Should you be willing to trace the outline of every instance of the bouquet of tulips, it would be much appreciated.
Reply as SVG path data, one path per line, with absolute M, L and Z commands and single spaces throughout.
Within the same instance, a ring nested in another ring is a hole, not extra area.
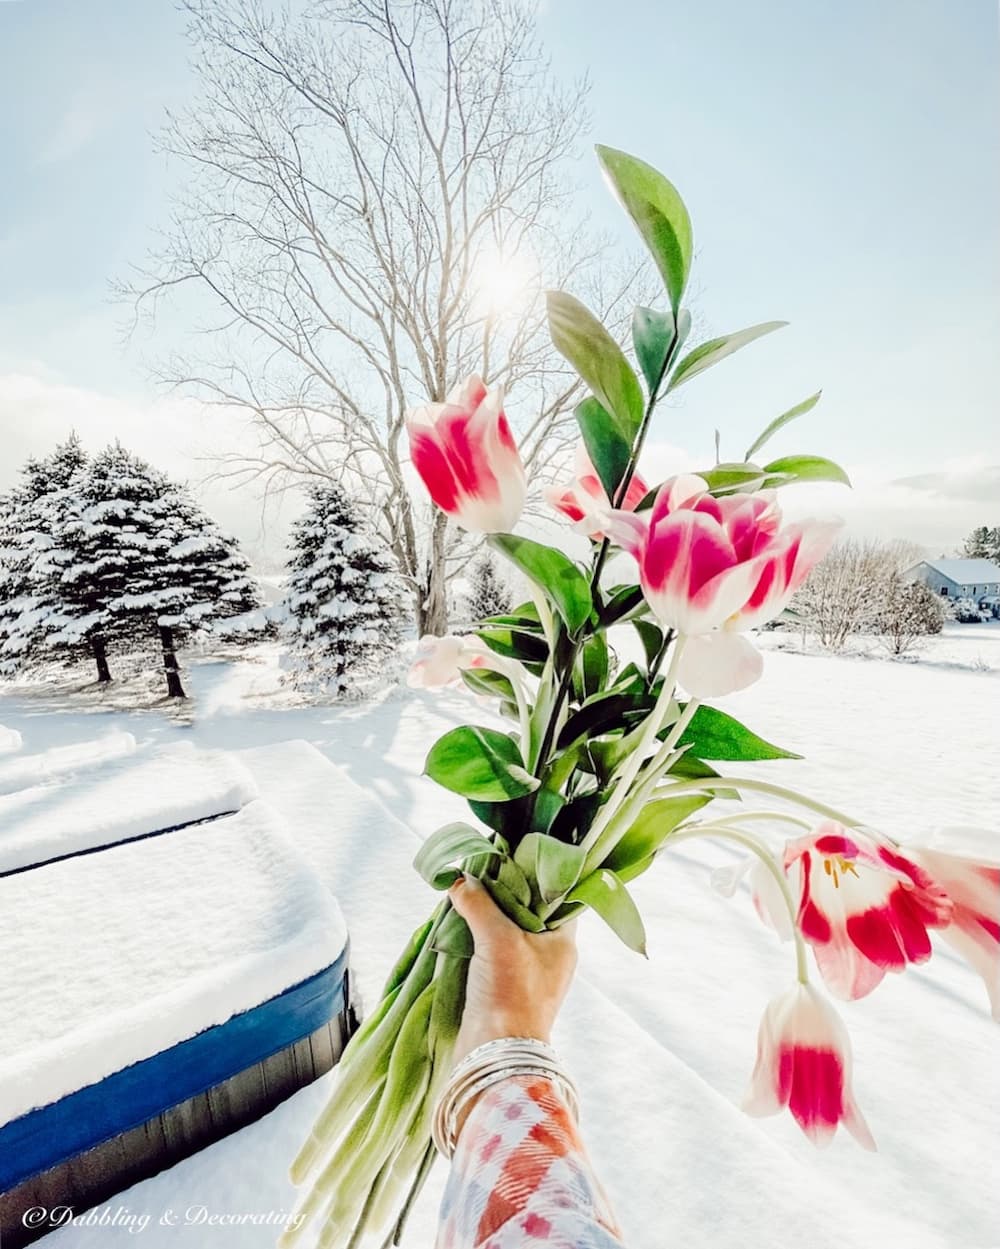
M 634 310 L 633 343 L 638 372 L 596 316 L 568 293 L 548 294 L 551 338 L 591 392 L 575 409 L 581 437 L 575 481 L 548 491 L 549 502 L 592 542 L 586 567 L 557 549 L 512 533 L 524 506 L 527 483 L 499 393 L 472 376 L 446 402 L 417 409 L 408 420 L 413 462 L 435 503 L 466 530 L 491 534 L 488 542 L 526 577 L 532 597 L 506 615 L 485 619 L 472 636 L 422 639 L 410 683 L 435 688 L 456 680 L 497 701 L 511 731 L 470 724 L 448 732 L 429 749 L 426 774 L 468 801 L 471 819 L 441 827 L 426 839 L 414 864 L 432 888 L 444 891 L 461 872 L 476 874 L 505 913 L 529 932 L 555 928 L 590 907 L 635 951 L 644 952 L 643 921 L 627 886 L 676 843 L 703 835 L 724 838 L 748 851 L 745 865 L 720 884 L 731 889 L 747 869 L 760 918 L 794 943 L 797 980 L 765 1009 L 746 1110 L 765 1115 L 787 1107 L 814 1142 L 827 1142 L 841 1122 L 865 1148 L 875 1144 L 852 1094 L 850 1042 L 836 1012 L 809 980 L 808 943 L 827 987 L 837 996 L 856 999 L 872 991 L 886 974 L 930 957 L 929 930 L 938 930 L 984 975 L 995 1014 L 1000 1013 L 1000 867 L 937 850 L 907 848 L 814 799 L 769 782 L 719 772 L 715 765 L 793 757 L 703 701 L 744 688 L 761 677 L 762 658 L 746 635 L 779 614 L 833 541 L 835 526 L 819 521 L 784 523 L 776 491 L 799 480 L 848 481 L 836 463 L 814 455 L 760 456 L 771 435 L 815 406 L 815 394 L 773 420 L 738 463 L 719 463 L 650 488 L 637 472 L 642 449 L 662 398 L 783 322 L 761 324 L 684 350 L 691 321 L 682 304 L 692 253 L 691 220 L 675 187 L 650 166 L 617 150 L 597 149 L 604 172 L 663 276 L 664 306 Z M 357 1246 L 367 1231 L 397 1245 L 409 1210 L 434 1160 L 429 1126 L 459 1027 L 471 937 L 446 897 L 414 935 L 389 976 L 381 999 L 345 1050 L 332 1098 L 292 1166 L 294 1181 L 312 1181 L 284 1243 L 293 1242 L 313 1219 L 323 1220 L 320 1247 Z M 706 810 L 716 798 L 739 799 L 749 793 L 781 799 L 781 810 Z M 633 629 L 645 661 L 618 665 L 607 635 Z M 604 570 L 616 547 L 635 557 L 636 579 L 608 585 Z M 792 838 L 779 850 L 760 834 L 787 827 Z

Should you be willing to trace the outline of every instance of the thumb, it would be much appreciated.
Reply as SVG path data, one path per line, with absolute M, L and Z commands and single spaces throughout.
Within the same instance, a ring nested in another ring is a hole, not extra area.
M 462 876 L 454 883 L 449 891 L 449 896 L 455 909 L 467 923 L 472 934 L 477 951 L 481 952 L 509 937 L 509 929 L 517 926 L 503 914 L 481 882 L 473 876 Z

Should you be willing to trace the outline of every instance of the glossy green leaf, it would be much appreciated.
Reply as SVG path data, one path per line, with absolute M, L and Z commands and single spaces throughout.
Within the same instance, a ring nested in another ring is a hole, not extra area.
M 475 633 L 490 649 L 501 656 L 518 659 L 523 662 L 543 663 L 548 655 L 548 648 L 544 640 L 536 634 L 514 628 L 512 627 L 480 627 Z
M 646 610 L 646 602 L 640 585 L 626 585 L 614 588 L 600 612 L 600 627 L 605 628 L 627 618 L 633 613 Z
M 548 319 L 551 338 L 556 348 L 576 370 L 608 413 L 612 415 L 630 446 L 642 421 L 643 399 L 638 380 L 619 346 L 601 323 L 587 307 L 568 293 L 550 290 L 547 294 Z
M 598 145 L 597 155 L 612 188 L 636 226 L 660 271 L 675 314 L 679 308 L 690 270 L 693 248 L 693 237 L 690 217 L 677 188 L 653 167 L 635 157 L 615 149 Z
M 710 492 L 716 495 L 720 495 L 737 491 L 751 493 L 763 487 L 766 474 L 757 464 L 740 462 L 718 464 L 708 469 L 698 470 L 698 474 L 705 480 Z
M 489 669 L 479 668 L 471 668 L 460 671 L 463 681 L 474 693 L 498 698 L 516 706 L 516 697 L 510 680 L 502 674 Z
M 570 715 L 559 734 L 557 745 L 559 749 L 565 749 L 580 739 L 596 737 L 625 726 L 624 716 L 631 711 L 642 716 L 651 706 L 653 700 L 630 694 L 607 693 L 592 700 Z
M 675 322 L 671 311 L 663 312 L 639 305 L 634 311 L 632 325 L 633 346 L 650 395 L 654 395 L 658 389 L 674 347 L 675 333 Z
M 489 544 L 502 553 L 551 598 L 571 634 L 576 634 L 591 615 L 592 603 L 589 582 L 573 561 L 556 549 L 513 534 L 491 534 Z
M 529 906 L 532 898 L 531 888 L 528 880 L 524 872 L 518 864 L 511 858 L 507 858 L 500 862 L 497 879 L 523 906 Z
M 642 644 L 646 661 L 647 669 L 651 667 L 661 650 L 664 640 L 664 634 L 661 628 L 649 620 L 638 619 L 630 621 Z
M 654 855 L 673 829 L 711 801 L 711 795 L 689 794 L 671 798 L 655 799 L 646 803 L 639 815 L 606 859 L 604 865 L 617 872 L 623 872 L 636 863 Z
M 753 761 L 783 759 L 801 759 L 802 756 L 779 747 L 758 736 L 733 717 L 711 706 L 701 705 L 697 710 L 677 743 L 680 747 L 689 746 L 692 754 L 701 759 L 732 761 Z
M 621 881 L 614 872 L 607 868 L 602 867 L 581 881 L 567 896 L 566 902 L 583 902 L 594 910 L 612 929 L 627 946 L 639 953 L 646 955 L 646 938 L 643 922 L 634 901 Z
M 425 763 L 425 773 L 445 788 L 469 798 L 485 801 L 500 801 L 525 795 L 538 787 L 539 781 L 527 771 L 516 743 L 509 737 L 492 729 L 475 726 L 461 726 L 447 733 L 432 746 Z
M 630 443 L 615 420 L 595 396 L 588 396 L 576 408 L 574 413 L 587 451 L 609 500 L 614 500 L 617 490 L 627 471 L 630 457 Z
M 745 460 L 750 461 L 752 456 L 766 444 L 774 434 L 792 421 L 812 410 L 820 399 L 822 392 L 818 392 L 782 414 L 771 422 L 751 445 L 745 453 Z
M 535 881 L 539 895 L 544 902 L 551 902 L 567 893 L 577 882 L 586 858 L 586 852 L 582 847 L 536 833 L 530 833 L 523 839 L 515 852 L 515 861 L 530 879 Z
M 788 324 L 782 320 L 764 323 L 711 340 L 697 347 L 680 361 L 672 375 L 667 389 L 671 391 L 735 352 L 744 346 Z
M 415 856 L 413 866 L 422 877 L 436 889 L 447 889 L 460 873 L 455 870 L 446 870 L 474 855 L 496 855 L 500 852 L 481 832 L 462 822 L 454 822 L 441 827 L 426 839 Z
M 850 486 L 851 482 L 846 472 L 834 462 L 823 457 L 806 455 L 793 455 L 778 459 L 764 466 L 765 479 L 764 486 L 769 488 L 773 485 L 784 484 L 787 480 L 804 481 L 819 481 L 836 482 Z
M 582 701 L 601 691 L 606 686 L 609 668 L 609 655 L 606 638 L 603 633 L 596 633 L 586 639 L 577 656 L 573 670 L 573 682 L 574 692 L 578 700 Z

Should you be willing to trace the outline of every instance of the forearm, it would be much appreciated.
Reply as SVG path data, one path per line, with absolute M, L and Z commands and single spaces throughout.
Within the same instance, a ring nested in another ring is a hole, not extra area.
M 619 1232 L 605 1195 L 592 1170 L 573 1117 L 553 1083 L 547 1077 L 523 1076 L 508 1078 L 486 1090 L 469 1109 L 460 1131 L 443 1201 L 437 1249 L 519 1249 L 535 1237 L 549 1249 L 622 1249 Z

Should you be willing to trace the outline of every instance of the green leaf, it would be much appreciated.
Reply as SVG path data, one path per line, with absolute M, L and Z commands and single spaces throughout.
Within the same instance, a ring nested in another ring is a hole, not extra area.
M 419 955 L 434 924 L 432 917 L 414 931 L 407 946 L 397 960 L 387 980 L 380 996 L 380 1000 L 402 984 L 412 969 Z
M 642 644 L 646 660 L 647 669 L 651 667 L 662 647 L 664 639 L 664 633 L 659 627 L 650 621 L 641 619 L 637 619 L 630 622 L 636 631 Z
M 497 856 L 500 852 L 481 832 L 462 822 L 454 822 L 441 827 L 429 836 L 418 850 L 412 865 L 424 879 L 436 889 L 447 889 L 460 873 L 450 867 L 475 855 Z
M 571 634 L 577 633 L 590 617 L 593 605 L 588 581 L 577 566 L 563 553 L 553 548 L 513 534 L 491 534 L 488 540 L 491 546 L 500 551 L 531 580 L 550 596 Z
M 802 481 L 822 481 L 837 482 L 850 486 L 851 482 L 846 472 L 834 462 L 823 457 L 806 455 L 793 455 L 778 459 L 764 466 L 765 480 L 764 487 L 785 483 L 789 480 Z
M 548 648 L 543 638 L 536 635 L 519 629 L 504 627 L 480 627 L 475 634 L 493 651 L 502 656 L 517 659 L 524 662 L 544 663 L 548 655 Z
M 620 484 L 627 470 L 630 457 L 630 443 L 615 420 L 595 397 L 589 396 L 577 406 L 574 413 L 587 451 L 609 500 L 613 500 Z
M 633 899 L 615 873 L 609 869 L 602 867 L 580 882 L 567 896 L 566 902 L 582 901 L 592 908 L 612 929 L 627 946 L 639 953 L 646 955 L 646 940 L 643 922 Z
M 467 924 L 458 912 L 452 909 L 445 916 L 431 944 L 433 950 L 461 958 L 471 958 L 474 952 L 474 942 Z
M 711 796 L 703 794 L 691 794 L 670 798 L 653 799 L 645 805 L 637 818 L 611 852 L 604 865 L 617 872 L 622 872 L 633 865 L 654 855 L 674 828 L 711 801 Z
M 753 455 L 765 445 L 775 433 L 795 419 L 811 411 L 817 405 L 823 391 L 817 391 L 816 393 L 774 419 L 750 446 L 745 454 L 745 460 L 749 461 Z
M 702 705 L 697 710 L 677 743 L 681 747 L 688 746 L 693 754 L 702 759 L 733 761 L 754 761 L 784 759 L 802 759 L 801 755 L 783 749 L 759 737 L 730 715 L 710 706 Z
M 461 670 L 461 675 L 464 682 L 474 693 L 498 698 L 504 701 L 514 704 L 516 709 L 516 696 L 509 678 L 490 669 L 470 669 Z
M 517 745 L 511 738 L 493 729 L 474 726 L 461 726 L 447 733 L 432 746 L 425 763 L 425 773 L 445 788 L 469 798 L 486 801 L 502 801 L 528 794 L 538 787 L 539 781 L 526 770 Z
M 500 908 L 525 931 L 538 933 L 545 930 L 545 925 L 529 908 L 522 904 L 506 886 L 500 882 L 484 877 L 482 883 Z
M 635 711 L 643 713 L 651 706 L 652 700 L 629 694 L 606 693 L 601 697 L 593 699 L 569 716 L 559 735 L 557 743 L 558 750 L 565 749 L 582 738 L 593 738 L 626 726 L 623 718 L 625 713 Z
M 612 414 L 630 446 L 641 424 L 643 413 L 643 399 L 638 380 L 619 346 L 601 323 L 586 306 L 569 294 L 559 291 L 548 291 L 547 298 L 549 327 L 553 344 L 576 370 L 605 409 Z
M 628 617 L 631 613 L 640 609 L 645 610 L 645 600 L 641 586 L 635 584 L 615 587 L 600 612 L 600 628 L 606 628 Z
M 707 342 L 696 348 L 681 360 L 671 377 L 668 390 L 673 390 L 690 379 L 751 342 L 788 324 L 783 321 L 772 321 L 751 327 Z
M 671 777 L 678 779 L 691 779 L 720 778 L 720 773 L 709 764 L 693 755 L 690 751 L 686 751 L 673 762 L 668 770 Z M 738 802 L 742 800 L 738 791 L 734 789 L 720 789 L 712 791 L 714 797 Z
M 766 476 L 762 468 L 753 463 L 734 462 L 718 464 L 708 469 L 698 471 L 697 475 L 703 477 L 707 484 L 710 492 L 717 495 L 738 491 L 752 493 L 762 487 Z
M 633 314 L 632 331 L 634 349 L 647 385 L 649 394 L 653 396 L 657 392 L 669 359 L 673 351 L 675 339 L 675 321 L 671 312 L 663 312 L 637 305 Z
M 532 895 L 529 881 L 519 865 L 513 859 L 507 858 L 501 861 L 497 876 L 497 880 L 524 906 L 530 906 Z
M 603 634 L 596 633 L 586 639 L 577 656 L 573 671 L 573 684 L 576 697 L 582 701 L 602 690 L 606 684 L 609 668 L 609 657 L 607 643 Z
M 586 858 L 586 852 L 582 846 L 572 845 L 538 833 L 530 833 L 523 839 L 515 852 L 515 861 L 528 877 L 535 881 L 540 898 L 545 902 L 550 902 L 562 897 L 577 883 Z
M 619 150 L 599 145 L 596 150 L 599 160 L 616 195 L 635 224 L 660 271 L 675 314 L 679 308 L 690 270 L 693 248 L 693 238 L 690 218 L 681 196 L 673 185 L 652 166 Z

